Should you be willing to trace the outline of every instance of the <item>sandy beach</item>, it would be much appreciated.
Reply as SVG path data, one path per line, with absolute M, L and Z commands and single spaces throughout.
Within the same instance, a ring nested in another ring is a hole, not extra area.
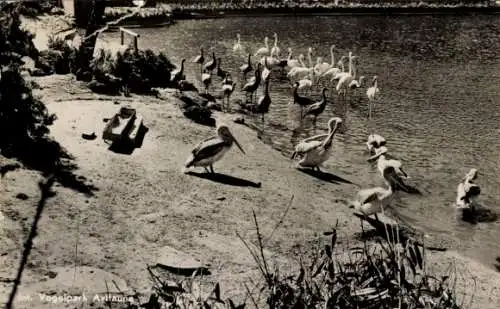
M 183 116 L 176 99 L 170 96 L 163 100 L 151 97 L 107 98 L 90 93 L 70 75 L 36 78 L 42 88 L 40 92 L 50 111 L 59 117 L 50 132 L 76 159 L 80 174 L 88 179 L 99 189 L 92 198 L 63 187 L 55 187 L 57 195 L 49 201 L 40 223 L 38 235 L 19 295 L 36 295 L 42 293 L 68 292 L 73 289 L 102 285 L 104 279 L 114 275 L 124 283 L 121 289 L 148 292 L 151 287 L 146 266 L 158 263 L 164 246 L 170 246 L 209 265 L 214 274 L 206 280 L 221 282 L 223 292 L 229 296 L 241 296 L 244 291 L 240 284 L 249 278 L 257 276 L 256 267 L 234 232 L 239 233 L 249 240 L 256 239 L 251 210 L 255 210 L 264 235 L 268 235 L 281 217 L 293 195 L 293 204 L 281 227 L 277 229 L 266 247 L 271 256 L 277 257 L 284 271 L 297 265 L 295 247 L 307 251 L 317 237 L 339 222 L 342 244 L 355 243 L 354 234 L 360 231 L 360 222 L 351 213 L 344 201 L 358 190 L 357 185 L 322 181 L 292 168 L 292 162 L 260 141 L 252 129 L 233 123 L 234 115 L 215 114 L 217 122 L 227 123 L 246 151 L 246 156 L 232 149 L 224 160 L 215 166 L 216 172 L 227 175 L 232 184 L 214 181 L 182 173 L 182 167 L 192 147 L 201 139 L 213 134 L 213 128 L 195 124 Z M 2 181 L 1 193 L 3 220 L 2 233 L 1 278 L 13 277 L 21 245 L 21 232 L 30 223 L 39 194 L 37 184 L 40 174 L 22 169 L 8 174 Z M 477 282 L 473 308 L 496 308 L 500 305 L 499 274 L 454 252 L 430 253 L 430 267 L 443 272 L 452 261 L 456 264 L 458 273 L 464 276 L 467 293 L 471 293 L 473 277 Z M 145 124 L 149 129 L 142 146 L 131 155 L 121 155 L 110 151 L 100 135 L 105 124 L 102 119 L 111 117 L 120 107 L 130 105 L 144 116 Z M 73 284 L 59 280 L 57 274 L 89 268 L 110 272 L 95 276 L 92 282 L 74 279 Z M 93 131 L 100 137 L 90 142 L 81 138 L 82 133 Z M 335 171 L 335 159 L 326 163 L 326 170 Z M 344 175 L 355 183 L 362 175 Z M 20 192 L 28 195 L 26 201 L 15 198 Z M 9 285 L 3 283 L 2 295 L 6 295 Z M 19 308 L 30 303 L 21 301 Z M 53 303 L 45 303 L 51 308 L 55 308 Z
M 42 88 L 36 92 L 47 106 L 58 118 L 51 128 L 51 136 L 67 149 L 75 158 L 79 174 L 98 189 L 91 197 L 56 184 L 54 190 L 57 195 L 49 200 L 41 219 L 31 256 L 18 293 L 16 308 L 75 308 L 75 303 L 51 301 L 47 296 L 62 295 L 66 293 L 93 295 L 106 289 L 105 282 L 115 281 L 121 292 L 138 292 L 147 296 L 151 291 L 151 281 L 146 267 L 161 262 L 165 257 L 163 252 L 174 249 L 206 265 L 213 274 L 205 278 L 206 282 L 220 282 L 224 295 L 241 299 L 245 293 L 242 283 L 260 279 L 254 262 L 235 232 L 252 242 L 256 239 L 252 210 L 256 213 L 263 236 L 273 236 L 265 245 L 271 261 L 277 261 L 283 273 L 292 272 L 297 268 L 298 247 L 303 252 L 311 251 L 317 239 L 338 222 L 341 247 L 357 244 L 356 236 L 360 231 L 360 223 L 346 203 L 361 188 L 355 183 L 365 183 L 366 174 L 341 174 L 336 172 L 336 163 L 346 159 L 341 149 L 336 150 L 324 169 L 339 177 L 338 181 L 325 181 L 294 169 L 293 162 L 262 142 L 256 132 L 245 126 L 234 123 L 235 114 L 214 113 L 217 123 L 226 123 L 245 150 L 246 155 L 232 148 L 223 160 L 215 165 L 215 171 L 223 175 L 216 181 L 183 173 L 183 166 L 192 148 L 201 140 L 214 134 L 213 128 L 197 124 L 185 118 L 179 106 L 181 102 L 167 91 L 162 99 L 148 96 L 110 97 L 94 94 L 70 74 L 33 78 Z M 14 278 L 24 240 L 31 223 L 40 194 L 37 182 L 42 179 L 40 173 L 23 168 L 6 174 L 0 181 L 0 279 Z M 500 273 L 452 251 L 438 252 L 427 251 L 430 269 L 443 274 L 453 264 L 459 277 L 457 290 L 469 298 L 474 295 L 473 309 L 500 308 Z M 105 123 L 103 118 L 109 118 L 123 106 L 134 107 L 144 118 L 144 124 L 149 128 L 142 146 L 129 155 L 113 153 L 101 137 Z M 0 299 L 5 303 L 11 284 L 0 281 Z M 38 47 L 43 49 L 48 33 L 37 31 Z M 293 204 L 279 228 L 272 232 L 288 206 L 293 195 Z M 84 140 L 81 133 L 97 133 L 96 140 Z M 192 171 L 203 173 L 201 168 Z

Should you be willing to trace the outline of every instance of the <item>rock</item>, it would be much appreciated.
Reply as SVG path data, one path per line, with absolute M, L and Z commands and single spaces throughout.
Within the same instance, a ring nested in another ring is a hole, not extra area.
M 27 194 L 23 193 L 20 193 L 16 195 L 16 199 L 17 198 L 21 200 L 27 200 L 29 198 Z
M 232 121 L 238 124 L 245 124 L 245 119 L 243 117 L 239 116 L 237 117 Z
M 97 136 L 96 136 L 95 132 L 90 133 L 92 134 L 82 133 L 82 138 L 88 140 L 92 140 L 96 139 Z
M 213 102 L 209 102 L 206 107 L 212 110 L 222 111 L 222 105 L 219 103 Z
M 473 208 L 470 207 L 466 208 L 460 209 L 461 215 L 461 219 L 466 222 L 473 224 L 484 222 L 493 222 L 498 219 L 498 215 L 492 210 L 480 205 L 475 204 Z
M 189 255 L 172 247 L 166 246 L 161 249 L 159 257 L 156 265 L 160 267 L 164 268 L 173 273 L 181 275 L 191 276 L 194 272 L 198 270 L 202 274 L 210 274 L 207 268 L 199 261 L 195 259 Z

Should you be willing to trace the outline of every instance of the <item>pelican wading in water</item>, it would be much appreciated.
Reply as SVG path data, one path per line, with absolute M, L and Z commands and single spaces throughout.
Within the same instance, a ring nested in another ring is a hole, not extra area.
M 333 138 L 339 126 L 342 122 L 342 118 L 336 117 L 330 119 L 328 123 L 329 133 L 315 136 L 302 140 L 295 148 L 295 150 L 290 159 L 295 159 L 299 155 L 303 155 L 303 158 L 298 162 L 297 167 L 307 167 L 320 171 L 319 166 L 323 164 L 330 156 L 331 154 Z
M 199 143 L 197 147 L 193 149 L 191 154 L 185 164 L 185 173 L 189 167 L 204 167 L 207 173 L 208 172 L 214 173 L 213 164 L 221 159 L 234 143 L 244 155 L 245 152 L 226 125 L 219 125 L 216 130 L 217 135 L 204 140 Z
M 368 137 L 367 143 L 366 144 L 368 148 L 369 153 L 373 155 L 374 153 L 375 155 L 375 150 L 381 147 L 386 145 L 386 139 L 380 135 L 376 134 L 370 134 Z
M 387 185 L 392 188 L 393 191 L 402 191 L 408 193 L 418 193 L 417 189 L 411 187 L 404 183 L 402 177 L 409 178 L 405 171 L 402 168 L 402 164 L 399 160 L 391 159 L 387 159 L 386 155 L 388 150 L 384 145 L 376 150 L 376 154 L 369 158 L 368 161 L 377 161 L 377 169 Z
M 464 178 L 462 182 L 460 182 L 457 188 L 457 192 L 456 205 L 457 209 L 472 208 L 474 199 L 479 195 L 481 191 L 479 186 L 473 182 L 477 179 L 477 173 L 478 175 L 477 169 L 472 168 Z

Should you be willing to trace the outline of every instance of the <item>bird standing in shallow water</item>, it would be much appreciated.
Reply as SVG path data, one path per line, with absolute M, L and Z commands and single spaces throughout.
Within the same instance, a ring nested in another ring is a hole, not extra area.
M 377 214 L 378 213 L 383 212 L 385 208 L 389 206 L 392 201 L 394 197 L 393 191 L 391 187 L 387 189 L 380 187 L 374 187 L 376 188 L 363 189 L 357 192 L 355 199 L 349 207 L 354 209 L 360 212 L 365 216 L 374 215 L 376 220 L 379 220 Z
M 198 146 L 192 150 L 191 154 L 185 164 L 185 168 L 187 169 L 191 167 L 204 167 L 207 173 L 208 172 L 214 173 L 213 164 L 221 159 L 234 143 L 244 155 L 245 152 L 226 125 L 219 125 L 216 130 L 217 135 L 204 140 L 198 144 Z
M 197 56 L 193 61 L 193 63 L 196 63 L 200 65 L 200 71 L 201 73 L 203 69 L 203 65 L 205 60 L 204 56 L 204 52 L 203 48 L 200 48 L 200 55 Z
M 298 155 L 303 155 L 304 157 L 298 163 L 298 167 L 308 167 L 320 171 L 319 166 L 325 162 L 330 156 L 332 148 L 333 137 L 342 121 L 342 119 L 338 117 L 333 117 L 328 121 L 329 133 L 327 134 L 322 134 L 305 139 L 296 146 L 291 158 L 294 159 Z M 322 141 L 317 139 L 324 139 Z
M 381 147 L 386 145 L 386 139 L 380 135 L 376 134 L 370 134 L 368 137 L 368 139 L 366 144 L 368 148 L 369 153 L 373 155 L 375 152 L 375 150 Z
M 314 125 L 316 122 L 317 118 L 325 109 L 327 103 L 326 92 L 329 90 L 325 87 L 322 91 L 322 100 L 311 105 L 307 107 L 303 114 L 302 118 L 304 118 L 308 115 L 313 115 L 314 117 Z
M 416 193 L 419 191 L 409 186 L 403 181 L 402 177 L 407 178 L 409 177 L 403 169 L 401 161 L 393 159 L 387 159 L 386 155 L 388 150 L 384 145 L 376 150 L 376 154 L 367 160 L 370 161 L 377 161 L 377 168 L 381 176 L 384 180 L 387 185 L 392 188 L 393 192 L 399 190 L 408 193 Z
M 372 86 L 367 89 L 367 95 L 369 102 L 369 119 L 371 119 L 372 113 L 372 107 L 380 92 L 380 90 L 378 87 L 378 80 L 377 76 L 374 76 L 372 82 Z
M 474 199 L 478 197 L 481 191 L 480 187 L 473 182 L 476 180 L 478 174 L 477 169 L 472 168 L 464 178 L 462 182 L 458 184 L 457 191 L 456 206 L 458 209 L 462 209 L 466 208 L 473 207 L 473 203 Z
M 234 44 L 233 49 L 234 52 L 239 52 L 243 50 L 243 48 L 241 44 L 241 36 L 238 32 L 237 37 L 237 42 Z

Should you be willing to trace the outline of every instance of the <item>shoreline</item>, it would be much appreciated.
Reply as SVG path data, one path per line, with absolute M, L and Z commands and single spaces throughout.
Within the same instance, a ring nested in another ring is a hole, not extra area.
M 206 19 L 223 18 L 245 16 L 307 16 L 313 15 L 330 16 L 401 16 L 424 15 L 465 15 L 488 14 L 500 14 L 500 6 L 419 6 L 415 5 L 401 6 L 365 5 L 367 6 L 338 6 L 324 5 L 320 4 L 316 6 L 294 5 L 296 6 L 285 5 L 257 5 L 251 8 L 238 6 L 213 7 L 209 8 L 203 7 L 181 6 L 172 7 L 159 4 L 159 11 L 146 11 L 147 16 L 133 16 L 120 23 L 118 26 L 143 27 L 145 28 L 167 26 L 175 23 L 176 20 L 185 20 Z M 108 13 L 105 13 L 105 20 L 112 19 L 125 15 L 131 12 L 129 7 L 110 7 Z
M 202 19 L 219 18 L 239 16 L 280 16 L 285 15 L 298 16 L 319 15 L 328 16 L 361 15 L 462 15 L 487 14 L 500 14 L 500 6 L 497 7 L 438 7 L 434 8 L 424 7 L 342 7 L 335 8 L 323 7 L 289 7 L 267 8 L 240 8 L 218 9 L 185 9 L 177 8 L 172 11 L 172 16 L 174 20 L 191 19 Z

